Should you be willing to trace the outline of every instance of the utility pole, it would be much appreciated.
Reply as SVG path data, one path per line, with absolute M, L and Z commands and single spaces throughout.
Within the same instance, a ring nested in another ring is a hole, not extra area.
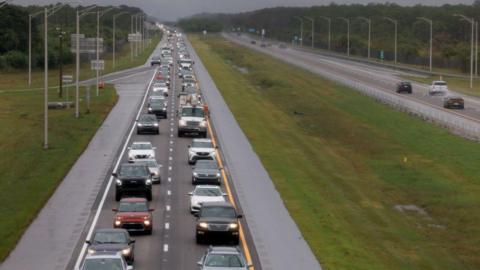
M 66 33 L 62 31 L 61 32 L 61 28 L 57 27 L 57 31 L 59 32 L 59 98 L 62 98 L 63 94 L 63 51 L 63 38 Z
M 314 28 L 314 19 L 310 17 L 304 17 L 308 20 L 311 21 L 311 46 L 313 50 L 314 48 L 314 33 L 315 35 Z
M 299 20 L 300 22 L 300 47 L 303 47 L 303 19 L 301 17 L 295 16 L 294 18 Z
M 459 17 L 463 20 L 471 24 L 471 44 L 470 63 L 470 88 L 473 88 L 473 72 L 474 66 L 473 68 L 474 54 L 474 43 L 475 35 L 474 31 L 475 25 L 475 21 L 473 18 L 469 18 L 463 15 L 458 14 L 454 14 L 454 16 Z
M 76 16 L 76 68 L 76 74 L 75 78 L 76 82 L 75 103 L 75 117 L 79 119 L 79 88 L 80 66 L 80 45 L 79 47 L 80 41 L 80 18 L 88 14 L 90 10 L 96 7 L 96 5 L 94 5 L 81 10 L 80 11 L 77 7 Z
M 344 21 L 345 21 L 347 25 L 347 56 L 350 56 L 350 19 L 342 17 L 337 18 Z
M 424 17 L 419 17 L 418 20 L 420 20 L 424 21 L 428 23 L 430 27 L 430 34 L 429 47 L 430 45 L 429 52 L 429 69 L 431 73 L 433 65 L 432 63 L 433 43 L 433 21 Z
M 369 18 L 362 17 L 358 17 L 358 19 L 359 19 L 366 22 L 368 25 L 368 45 L 367 58 L 370 59 L 371 53 L 371 19 Z
M 116 66 L 116 19 L 120 16 L 125 14 L 128 12 L 119 12 L 121 13 L 114 14 L 113 17 L 113 39 L 112 45 L 113 49 L 112 58 L 113 70 L 115 70 Z
M 328 50 L 331 50 L 331 18 L 324 16 L 322 16 L 320 17 L 326 20 L 327 20 L 328 24 Z
M 394 48 L 394 64 L 397 64 L 397 35 L 398 21 L 389 17 L 384 17 L 384 19 L 389 21 L 393 23 L 395 28 Z

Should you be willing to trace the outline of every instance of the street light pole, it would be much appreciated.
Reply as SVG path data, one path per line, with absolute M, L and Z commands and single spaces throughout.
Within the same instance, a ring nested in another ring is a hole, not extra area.
M 345 21 L 347 24 L 347 56 L 350 56 L 350 19 L 343 17 L 339 17 L 338 19 Z
M 112 50 L 113 48 L 112 58 L 113 70 L 115 70 L 116 66 L 116 18 L 117 18 L 122 15 L 126 14 L 128 12 L 119 12 L 121 13 L 114 14 L 113 17 L 113 35 Z
M 314 36 L 315 32 L 314 31 L 314 19 L 310 17 L 305 17 L 307 20 L 311 21 L 311 44 L 313 50 L 314 48 Z
M 327 20 L 328 24 L 328 50 L 331 50 L 331 18 L 324 16 L 322 16 L 320 17 L 326 20 Z
M 429 52 L 429 67 L 430 73 L 432 70 L 432 65 L 433 41 L 433 21 L 424 17 L 419 17 L 416 19 L 424 21 L 428 23 L 430 27 L 430 36 L 429 47 L 430 45 Z
M 300 47 L 303 47 L 303 19 L 301 17 L 295 16 L 294 18 L 299 20 L 300 22 Z
M 463 15 L 458 14 L 454 14 L 454 16 L 459 17 L 463 20 L 471 24 L 471 45 L 470 64 L 470 88 L 473 88 L 473 69 L 474 47 L 474 35 L 475 21 L 473 18 L 469 18 Z
M 96 48 L 96 96 L 99 96 L 99 73 L 100 71 L 99 66 L 100 68 L 99 62 L 100 38 L 100 18 L 108 12 L 114 9 L 114 7 L 112 7 L 102 12 L 98 8 L 96 14 L 97 16 L 97 29 Z
M 362 17 L 358 17 L 358 19 L 359 19 L 366 22 L 368 25 L 368 45 L 367 58 L 370 59 L 371 53 L 371 19 L 369 18 Z
M 398 21 L 389 17 L 384 17 L 384 19 L 389 21 L 393 23 L 395 27 L 395 34 L 394 54 L 394 64 L 397 64 L 397 35 Z
M 133 48 L 133 41 L 128 42 L 130 43 L 131 59 L 132 62 L 133 60 L 133 55 L 134 57 Z M 130 30 L 131 34 L 135 33 L 133 31 L 133 21 L 134 15 L 131 15 L 131 32 Z

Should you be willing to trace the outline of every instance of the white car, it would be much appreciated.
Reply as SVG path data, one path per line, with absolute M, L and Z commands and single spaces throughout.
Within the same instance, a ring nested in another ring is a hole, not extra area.
M 133 162 L 140 159 L 155 159 L 155 151 L 156 147 L 153 147 L 151 143 L 149 142 L 133 142 L 133 144 L 127 149 L 129 149 L 128 154 L 128 160 L 129 162 Z
M 133 270 L 133 266 L 127 264 L 127 263 L 123 257 L 120 253 L 110 252 L 104 252 L 97 254 L 87 254 L 85 258 L 80 267 L 81 270 L 87 270 L 108 269 L 129 270 Z
M 199 211 L 202 203 L 207 202 L 225 202 L 225 197 L 227 194 L 222 192 L 219 186 L 211 185 L 198 185 L 193 191 L 189 193 L 190 197 L 190 213 L 194 213 Z
M 189 150 L 188 151 L 188 163 L 192 165 L 193 164 L 195 164 L 197 160 L 203 159 L 210 160 L 215 160 L 216 154 L 216 147 L 215 147 L 210 139 L 193 139 L 192 144 L 188 146 Z
M 168 86 L 165 82 L 161 83 L 157 83 L 153 84 L 152 89 L 153 92 L 159 92 L 163 93 L 164 96 L 168 96 L 169 87 Z
M 428 92 L 430 96 L 437 95 L 445 95 L 448 93 L 448 89 L 447 84 L 445 81 L 433 81 L 432 84 L 429 89 L 429 92 Z

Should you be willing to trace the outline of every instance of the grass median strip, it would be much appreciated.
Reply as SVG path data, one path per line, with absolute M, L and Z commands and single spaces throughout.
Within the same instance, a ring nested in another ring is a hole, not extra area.
M 347 88 L 285 63 L 233 44 L 213 34 L 206 40 L 191 35 L 191 41 L 270 175 L 293 217 L 324 269 L 480 269 L 479 251 L 480 231 L 478 227 L 480 220 L 480 180 L 477 167 L 480 156 L 480 144 L 452 136 L 445 130 L 378 103 Z

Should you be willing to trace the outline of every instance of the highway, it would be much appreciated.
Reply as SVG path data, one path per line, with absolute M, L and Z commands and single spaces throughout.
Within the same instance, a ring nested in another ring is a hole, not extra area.
M 465 110 L 452 110 L 443 108 L 443 98 L 440 96 L 428 96 L 428 85 L 417 83 L 412 83 L 413 87 L 413 94 L 409 95 L 403 94 L 396 94 L 395 89 L 396 83 L 403 80 L 399 76 L 399 72 L 393 71 L 389 69 L 376 66 L 343 59 L 336 58 L 290 48 L 283 49 L 276 46 L 272 46 L 264 48 L 259 46 L 259 41 L 255 46 L 249 42 L 253 39 L 245 35 L 239 36 L 226 34 L 225 37 L 231 41 L 235 42 L 247 47 L 267 54 L 286 62 L 299 66 L 312 72 L 316 73 L 316 69 L 320 69 L 327 72 L 337 75 L 347 80 L 371 87 L 400 96 L 406 99 L 412 100 L 474 121 L 480 122 L 480 99 L 459 94 L 464 97 L 465 103 Z M 458 94 L 451 89 L 449 90 L 453 94 Z M 405 72 L 400 73 L 405 74 Z
M 156 159 L 162 166 L 162 184 L 153 186 L 153 199 L 150 203 L 150 207 L 154 209 L 153 230 L 153 235 L 133 235 L 135 241 L 135 258 L 134 269 L 144 270 L 151 269 L 198 269 L 197 263 L 209 245 L 196 245 L 195 240 L 195 218 L 189 211 L 189 199 L 188 192 L 192 191 L 191 176 L 192 171 L 191 167 L 187 162 L 187 147 L 191 142 L 192 138 L 187 137 L 177 138 L 177 121 L 176 112 L 178 108 L 178 99 L 176 94 L 182 88 L 178 78 L 174 59 L 174 65 L 171 70 L 171 76 L 172 80 L 168 100 L 168 118 L 160 120 L 160 135 L 137 135 L 133 122 L 129 125 L 132 127 L 113 169 L 114 171 L 120 163 L 126 162 L 126 147 L 135 141 L 150 141 L 156 148 Z M 98 215 L 93 217 L 93 221 L 89 228 L 85 241 L 96 228 L 112 228 L 114 215 L 112 208 L 116 207 L 114 182 L 112 177 L 109 177 L 107 186 L 99 194 L 100 201 Z M 128 73 L 129 78 L 122 83 L 138 84 L 144 83 L 147 78 L 147 84 L 141 106 L 137 114 L 147 113 L 146 100 L 156 74 L 151 74 L 146 78 L 144 69 L 137 70 L 143 76 L 134 76 L 134 73 Z M 246 223 L 242 221 L 243 233 L 241 246 L 247 251 L 246 258 L 252 260 L 256 270 L 260 268 L 255 258 L 255 249 L 252 244 L 244 240 L 250 238 L 244 235 L 248 232 Z M 86 246 L 84 244 L 74 257 L 77 267 L 83 258 Z M 235 201 L 234 189 L 226 189 L 225 174 L 222 175 L 224 180 L 222 187 Z M 172 54 L 177 57 L 176 52 Z

